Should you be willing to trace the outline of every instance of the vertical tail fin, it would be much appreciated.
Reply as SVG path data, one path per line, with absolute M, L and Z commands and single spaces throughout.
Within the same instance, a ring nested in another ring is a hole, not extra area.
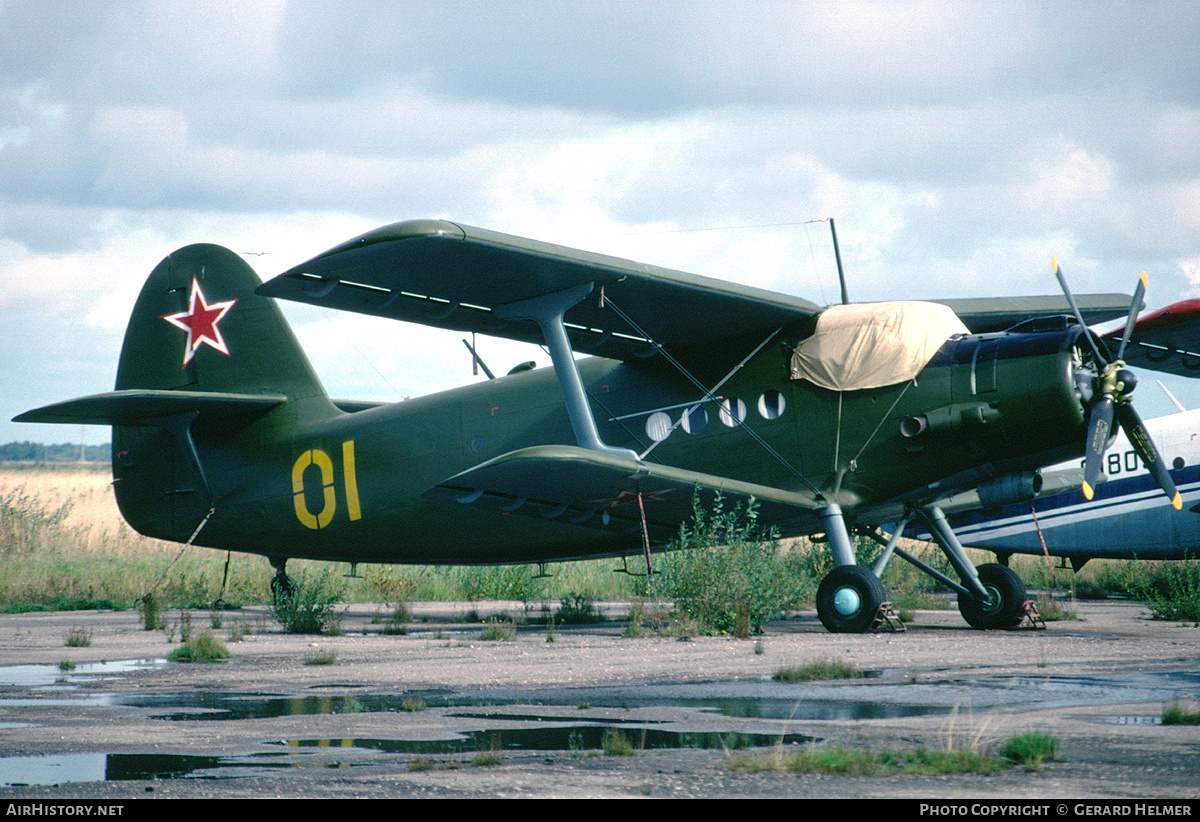
M 224 393 L 283 394 L 291 400 L 324 395 L 323 388 L 274 300 L 253 293 L 261 282 L 251 267 L 238 255 L 218 245 L 190 245 L 169 255 L 153 270 L 140 293 L 124 338 L 115 389 L 178 389 Z
M 261 418 L 262 409 L 215 414 L 201 403 L 183 399 L 182 407 L 136 425 L 113 424 L 114 491 L 123 515 L 140 533 L 185 542 L 225 493 L 232 491 L 243 466 L 260 460 L 264 440 L 278 437 L 295 419 L 337 414 L 275 301 L 254 293 L 261 282 L 248 263 L 230 250 L 214 245 L 191 245 L 169 255 L 152 271 L 140 294 L 127 328 L 116 377 L 116 391 L 171 391 L 237 395 L 286 396 L 284 416 L 263 418 L 257 433 L 243 434 Z
M 58 403 L 18 415 L 17 421 L 112 424 L 114 494 L 125 519 L 142 534 L 179 541 L 194 537 L 227 495 L 236 494 L 245 480 L 247 467 L 263 463 L 266 450 L 284 450 L 297 425 L 335 417 L 341 413 L 333 406 L 275 302 L 254 292 L 261 282 L 250 266 L 235 253 L 215 245 L 192 245 L 171 254 L 153 270 L 142 289 L 128 325 L 118 367 L 115 391 Z M 206 533 L 220 527 L 220 515 L 206 527 Z

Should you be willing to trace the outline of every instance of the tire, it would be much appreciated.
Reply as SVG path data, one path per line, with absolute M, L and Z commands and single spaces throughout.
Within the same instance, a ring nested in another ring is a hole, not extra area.
M 958 598 L 959 610 L 966 622 L 972 627 L 980 630 L 1005 629 L 1016 626 L 1023 619 L 1023 606 L 1027 596 L 1026 589 L 1020 577 L 1008 567 L 994 563 L 978 566 L 977 570 L 981 584 L 990 596 L 990 602 L 980 603 L 977 598 L 960 594 Z
M 862 633 L 868 630 L 874 622 L 880 606 L 885 601 L 885 593 L 881 582 L 869 569 L 856 565 L 838 566 L 824 577 L 818 588 L 816 603 L 819 618 L 827 630 L 834 633 Z

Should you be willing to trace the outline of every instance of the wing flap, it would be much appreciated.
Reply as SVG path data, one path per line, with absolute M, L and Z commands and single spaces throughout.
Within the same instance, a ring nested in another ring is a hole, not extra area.
M 732 503 L 757 500 L 760 521 L 784 525 L 801 519 L 810 520 L 816 505 L 810 497 L 779 489 L 628 459 L 575 446 L 536 446 L 511 452 L 448 479 L 422 494 L 424 499 L 480 507 L 505 515 L 534 516 L 565 523 L 631 534 L 641 532 L 643 511 L 651 541 L 662 542 L 677 536 L 679 525 L 692 519 L 695 493 L 700 495 L 700 505 L 709 505 L 718 493 Z
M 795 297 L 616 258 L 443 221 L 420 220 L 389 225 L 360 236 L 274 278 L 258 289 L 260 294 L 454 330 L 486 334 L 541 344 L 543 335 L 533 322 L 525 320 L 502 321 L 493 308 L 590 283 L 594 285 L 593 294 L 567 312 L 564 318 L 571 344 L 577 351 L 621 359 L 648 354 L 647 336 L 666 346 L 685 348 L 770 330 L 819 312 L 819 306 Z
M 282 395 L 253 395 L 167 390 L 121 390 L 82 397 L 46 406 L 19 414 L 13 421 L 23 422 L 108 425 L 147 425 L 156 420 L 195 410 L 205 416 L 232 417 L 260 415 L 288 399 Z

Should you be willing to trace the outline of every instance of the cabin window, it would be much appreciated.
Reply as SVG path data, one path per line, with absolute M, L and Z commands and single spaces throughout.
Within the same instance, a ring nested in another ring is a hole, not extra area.
M 720 403 L 719 417 L 722 423 L 728 427 L 735 427 L 744 421 L 746 414 L 746 404 L 739 398 L 723 398 Z
M 765 392 L 761 395 L 758 401 L 758 410 L 761 416 L 767 420 L 772 420 L 776 419 L 782 415 L 786 406 L 786 402 L 784 397 L 779 391 L 771 389 Z
M 684 411 L 681 418 L 681 426 L 687 433 L 692 434 L 698 433 L 704 429 L 708 422 L 708 415 L 706 410 L 701 406 L 696 406 Z
M 660 411 L 652 414 L 646 419 L 645 429 L 648 436 L 655 442 L 659 442 L 665 439 L 671 433 L 672 425 L 671 417 L 665 412 Z

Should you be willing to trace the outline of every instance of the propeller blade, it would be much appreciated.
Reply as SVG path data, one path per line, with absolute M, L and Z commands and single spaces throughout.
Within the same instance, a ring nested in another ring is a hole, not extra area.
M 1072 295 L 1066 280 L 1055 259 L 1052 255 L 1052 267 L 1070 307 L 1077 321 L 1083 329 L 1091 349 L 1097 360 L 1102 365 L 1107 365 L 1108 361 L 1101 353 L 1092 336 Z
M 1138 280 L 1138 284 L 1135 291 L 1116 358 L 1118 360 L 1123 360 L 1124 353 L 1141 308 L 1142 302 L 1147 286 L 1147 278 L 1145 272 L 1142 272 Z
M 1112 426 L 1114 401 L 1111 395 L 1106 393 L 1095 402 L 1091 410 L 1089 417 L 1085 456 L 1084 477 L 1082 488 L 1085 498 L 1091 500 L 1101 472 L 1102 460 Z
M 1176 511 L 1181 509 L 1182 503 L 1181 497 L 1153 441 L 1139 416 L 1130 403 L 1124 402 L 1117 405 L 1117 419 L 1130 441 L 1134 449 L 1171 502 Z

